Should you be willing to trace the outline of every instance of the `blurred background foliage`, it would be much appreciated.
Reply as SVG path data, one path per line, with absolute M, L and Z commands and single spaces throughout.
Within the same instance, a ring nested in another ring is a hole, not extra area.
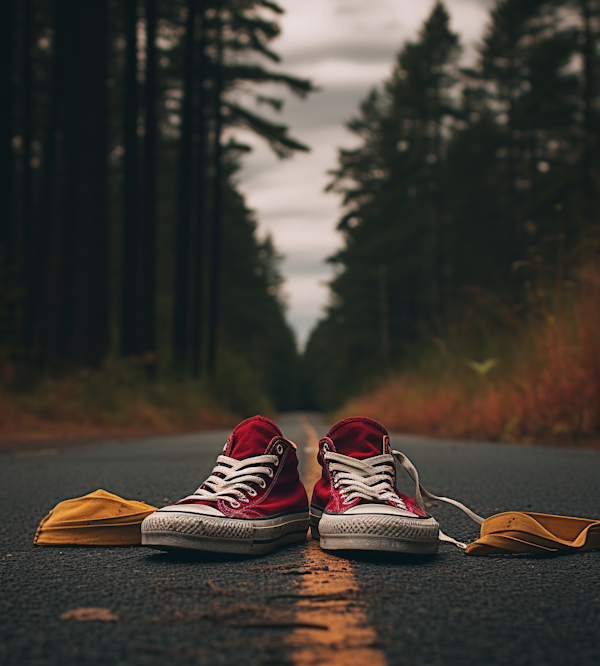
M 3 6 L 1 87 L 10 103 L 1 105 L 0 341 L 5 425 L 25 423 L 25 413 L 61 414 L 68 394 L 79 420 L 96 413 L 100 422 L 178 427 L 215 423 L 215 416 L 297 408 L 369 412 L 397 428 L 444 435 L 510 439 L 596 432 L 600 429 L 600 272 L 596 263 L 599 238 L 600 4 L 599 0 L 496 0 L 473 67 L 460 65 L 461 46 L 443 2 L 436 3 L 415 41 L 402 44 L 390 78 L 374 87 L 347 125 L 359 141 L 357 148 L 341 150 L 328 188 L 343 198 L 342 249 L 329 259 L 335 270 L 329 305 L 300 356 L 285 314 L 278 254 L 271 239 L 258 237 L 256 221 L 238 188 L 235 175 L 247 146 L 237 144 L 229 130 L 241 127 L 262 136 L 280 158 L 305 149 L 285 128 L 260 116 L 255 104 L 281 108 L 281 100 L 259 94 L 261 83 L 278 84 L 303 97 L 315 89 L 310 82 L 269 70 L 280 7 L 266 0 L 175 0 L 166 4 L 153 0 L 7 0 Z
M 338 227 L 344 238 L 343 248 L 329 259 L 336 271 L 327 312 L 312 334 L 306 348 L 305 370 L 314 404 L 333 410 L 358 393 L 367 393 L 391 375 L 418 376 L 437 386 L 460 385 L 464 394 L 482 393 L 481 378 L 513 377 L 522 349 L 533 346 L 522 337 L 525 327 L 543 348 L 538 328 L 566 318 L 573 331 L 575 302 L 581 304 L 582 279 L 597 281 L 595 266 L 599 236 L 599 64 L 600 4 L 594 0 L 500 0 L 494 4 L 474 65 L 469 69 L 459 66 L 461 47 L 443 3 L 436 4 L 415 41 L 403 44 L 390 78 L 373 89 L 347 127 L 360 139 L 358 148 L 340 151 L 338 167 L 332 171 L 330 189 L 342 195 L 345 210 Z M 398 406 L 411 393 L 406 388 L 393 399 Z
M 182 396 L 184 386 L 202 409 L 221 410 L 224 414 L 292 408 L 298 400 L 298 357 L 294 335 L 285 319 L 278 254 L 270 237 L 257 236 L 257 222 L 235 182 L 241 156 L 250 148 L 233 140 L 230 129 L 243 128 L 264 138 L 279 158 L 307 148 L 290 135 L 287 128 L 262 117 L 256 106 L 281 107 L 281 100 L 260 95 L 260 84 L 278 84 L 303 97 L 313 89 L 311 82 L 270 70 L 268 63 L 279 61 L 268 43 L 279 34 L 277 4 L 263 0 L 182 0 L 165 3 L 154 0 L 10 0 L 2 6 L 2 103 L 0 281 L 0 348 L 5 402 L 19 400 L 23 409 L 48 400 L 47 393 L 69 381 L 82 402 L 77 419 L 104 411 L 81 396 L 94 394 L 99 405 L 113 404 L 118 394 L 125 402 L 134 400 L 136 391 L 156 407 L 165 402 L 158 384 Z M 113 418 L 126 422 L 125 413 L 114 405 Z M 181 411 L 189 414 L 189 400 L 183 399 Z

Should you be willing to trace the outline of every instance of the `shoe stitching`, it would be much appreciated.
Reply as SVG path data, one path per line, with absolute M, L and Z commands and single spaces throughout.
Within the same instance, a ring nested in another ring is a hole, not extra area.
M 337 431 L 341 427 L 349 423 L 358 422 L 363 423 L 367 423 L 375 427 L 379 430 L 385 435 L 389 436 L 389 434 L 383 425 L 372 419 L 367 417 L 349 417 L 344 419 L 343 419 L 332 426 L 328 432 L 327 437 L 329 438 L 331 434 Z
M 281 430 L 272 420 L 260 415 L 255 415 L 257 416 L 250 417 L 241 422 L 235 427 L 230 436 L 231 438 L 239 428 L 253 421 L 260 421 L 268 424 L 272 426 L 276 429 L 278 436 L 284 438 L 283 434 Z

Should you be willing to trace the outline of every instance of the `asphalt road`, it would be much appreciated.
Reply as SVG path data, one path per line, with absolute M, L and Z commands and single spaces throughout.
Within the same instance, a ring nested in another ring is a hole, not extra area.
M 425 558 L 369 555 L 319 556 L 315 542 L 291 546 L 262 557 L 176 556 L 138 547 L 33 547 L 32 540 L 38 523 L 57 502 L 102 488 L 122 496 L 160 506 L 192 492 L 209 473 L 228 433 L 224 431 L 196 435 L 152 439 L 45 455 L 0 457 L 0 490 L 2 513 L 0 528 L 0 664 L 24 666 L 211 664 L 349 664 L 360 663 L 421 666 L 520 665 L 600 665 L 600 551 L 553 557 L 513 556 L 470 558 L 454 547 L 443 543 L 437 556 Z M 600 518 L 600 451 L 437 441 L 396 435 L 391 443 L 412 458 L 427 489 L 459 499 L 484 516 L 511 509 Z M 446 533 L 465 541 L 477 538 L 478 527 L 455 508 L 434 503 L 430 508 Z M 310 624 L 312 604 L 326 613 L 348 613 L 348 624 L 365 623 L 353 644 L 352 632 L 332 637 L 327 621 Z M 285 434 L 299 445 L 306 466 L 313 452 L 298 415 L 285 415 L 278 421 Z M 81 622 L 59 619 L 63 612 L 82 607 L 105 607 L 120 618 L 113 622 Z M 328 600 L 325 592 L 329 568 L 348 578 L 345 592 Z M 323 594 L 304 594 L 318 570 L 322 572 Z M 328 427 L 314 416 L 308 418 L 321 436 Z M 312 639 L 324 645 L 319 653 L 305 649 Z M 413 495 L 407 482 L 401 488 Z M 338 610 L 327 610 L 334 601 Z

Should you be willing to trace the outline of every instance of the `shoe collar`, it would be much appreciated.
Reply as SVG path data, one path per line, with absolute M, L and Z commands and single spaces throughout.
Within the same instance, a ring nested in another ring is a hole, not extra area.
M 223 454 L 239 460 L 264 454 L 270 443 L 276 438 L 283 438 L 283 434 L 279 427 L 271 420 L 266 417 L 256 415 L 245 420 L 237 425 L 229 437 L 223 449 Z
M 363 459 L 391 452 L 389 441 L 389 434 L 383 425 L 376 421 L 367 417 L 356 416 L 340 420 L 330 428 L 327 434 L 321 441 L 322 446 L 340 454 L 359 459 Z

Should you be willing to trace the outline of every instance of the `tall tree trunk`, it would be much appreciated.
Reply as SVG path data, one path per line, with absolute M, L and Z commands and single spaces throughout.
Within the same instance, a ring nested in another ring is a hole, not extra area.
M 3 101 L 0 105 L 0 208 L 4 220 L 0 225 L 0 302 L 4 312 L 0 314 L 0 343 L 10 348 L 14 347 L 16 335 L 16 305 L 9 297 L 10 285 L 13 281 L 17 253 L 16 242 L 16 225 L 14 187 L 15 183 L 14 174 L 15 160 L 13 154 L 12 142 L 15 128 L 14 119 L 15 88 L 13 79 L 15 68 L 15 42 L 16 14 L 14 0 L 5 0 L 3 8 L 3 18 L 0 22 L 0 89 Z
M 508 25 L 507 29 L 509 44 L 507 56 L 510 62 L 508 81 L 503 92 L 503 101 L 508 103 L 507 146 L 507 196 L 508 200 L 507 221 L 509 228 L 507 236 L 506 263 L 508 268 L 515 261 L 521 258 L 520 204 L 519 194 L 516 187 L 518 158 L 516 154 L 518 147 L 515 137 L 515 125 L 514 90 L 520 83 L 519 67 L 515 53 L 518 48 L 518 39 L 516 35 L 515 16 L 516 9 L 514 6 L 508 17 Z
M 193 292 L 191 314 L 191 362 L 192 376 L 198 379 L 201 375 L 202 369 L 202 356 L 205 326 L 205 280 L 207 263 L 206 250 L 206 229 L 205 220 L 207 207 L 206 194 L 207 190 L 206 149 L 207 138 L 206 115 L 206 95 L 204 85 L 206 74 L 206 32 L 204 22 L 204 12 L 201 12 L 201 19 L 197 66 L 198 74 L 197 121 L 198 137 L 196 154 L 197 166 L 196 176 L 197 180 L 196 193 L 196 219 L 192 263 L 192 274 Z
M 188 354 L 190 338 L 190 324 L 188 315 L 190 303 L 190 279 L 192 199 L 192 184 L 194 109 L 194 71 L 196 46 L 195 29 L 197 10 L 197 0 L 188 0 L 187 7 L 188 11 L 184 47 L 184 53 L 182 118 L 178 177 L 177 210 L 175 237 L 174 283 L 172 332 L 174 369 L 181 370 L 185 367 Z
M 65 161 L 64 222 L 61 239 L 62 293 L 59 351 L 64 359 L 77 365 L 98 365 L 108 350 L 108 231 L 106 209 L 106 75 L 107 45 L 107 0 L 86 0 L 85 4 L 73 0 L 65 13 L 69 19 L 64 41 L 69 45 L 69 71 L 65 78 L 64 107 Z
M 436 319 L 443 319 L 446 309 L 447 290 L 446 285 L 446 268 L 447 256 L 445 220 L 445 205 L 442 179 L 444 172 L 440 166 L 443 161 L 443 142 L 441 120 L 437 118 L 436 122 L 437 126 L 435 142 L 435 153 L 437 160 L 436 166 L 432 167 L 437 173 L 437 177 L 433 179 L 436 189 L 433 195 L 433 213 L 435 229 L 434 272 L 436 284 L 437 301 L 434 314 Z
M 15 226 L 13 185 L 14 187 L 14 162 L 12 144 L 14 129 L 13 119 L 14 115 L 14 91 L 13 74 L 15 66 L 14 48 L 16 43 L 14 39 L 16 16 L 14 0 L 5 0 L 3 8 L 3 18 L 0 22 L 0 88 L 4 102 L 0 106 L 0 204 L 4 221 L 0 226 L 0 244 L 4 266 L 11 265 L 15 258 Z
M 32 0 L 24 0 L 22 6 L 22 29 L 21 74 L 20 78 L 21 96 L 20 110 L 22 143 L 23 147 L 21 186 L 21 242 L 20 261 L 23 285 L 25 290 L 21 342 L 30 361 L 34 361 L 36 354 L 34 348 L 36 336 L 37 314 L 34 309 L 35 293 L 37 286 L 35 280 L 35 269 L 32 249 L 35 243 L 33 200 L 32 157 L 33 126 L 32 63 L 33 31 L 33 7 Z
M 596 141 L 594 130 L 594 64 L 595 42 L 592 32 L 592 12 L 590 0 L 581 0 L 581 7 L 584 24 L 584 41 L 582 47 L 584 81 L 583 86 L 584 118 L 583 172 L 583 199 L 585 227 L 590 230 L 596 221 L 595 216 L 596 203 L 595 198 L 595 183 L 596 179 L 594 157 Z
M 221 237 L 222 215 L 222 152 L 221 139 L 222 127 L 221 98 L 223 87 L 223 43 L 222 24 L 218 28 L 214 72 L 214 173 L 213 200 L 211 220 L 210 284 L 208 310 L 207 365 L 209 377 L 214 380 L 217 367 L 217 356 L 218 344 L 221 268 Z
M 79 57 L 77 37 L 78 25 L 77 11 L 79 3 L 75 0 L 64 0 L 57 3 L 62 7 L 57 16 L 57 40 L 61 40 L 64 51 L 64 74 L 61 82 L 59 132 L 60 137 L 58 173 L 59 181 L 56 216 L 58 225 L 56 243 L 57 258 L 55 323 L 53 327 L 53 355 L 56 360 L 65 361 L 72 357 L 73 333 L 75 265 L 77 248 L 76 198 L 78 189 L 77 150 L 77 70 Z
M 86 0 L 80 7 L 81 17 L 79 33 L 80 53 L 89 53 L 88 59 L 81 59 L 79 72 L 78 165 L 80 173 L 78 199 L 77 221 L 81 231 L 76 299 L 77 309 L 75 348 L 75 361 L 87 365 L 98 365 L 108 351 L 108 236 L 106 187 L 107 183 L 107 107 L 106 79 L 107 65 L 107 0 Z
M 39 365 L 44 368 L 52 354 L 51 342 L 52 318 L 52 270 L 55 212 L 55 191 L 57 183 L 57 133 L 59 122 L 61 83 L 64 73 L 64 46 L 62 6 L 60 0 L 55 0 L 54 5 L 54 22 L 53 57 L 46 123 L 38 203 L 36 214 L 38 226 L 34 259 L 37 275 L 37 286 L 35 296 L 35 310 L 39 315 L 39 346 L 40 350 Z
M 137 23 L 137 0 L 126 0 L 125 32 L 126 36 L 124 98 L 124 171 L 121 268 L 120 335 L 121 355 L 126 356 L 138 353 L 137 336 L 137 321 L 138 303 L 137 286 L 139 282 L 138 259 L 139 216 L 138 209 L 139 194 L 138 167 L 138 143 L 137 128 L 138 124 L 137 45 L 136 33 Z
M 142 226 L 143 231 L 140 246 L 142 251 L 141 264 L 141 279 L 140 320 L 141 328 L 139 334 L 140 343 L 150 375 L 154 376 L 155 364 L 155 302 L 156 280 L 156 110 L 157 84 L 157 59 L 155 42 L 157 25 L 156 0 L 146 0 L 146 71 L 144 113 L 145 128 L 144 141 L 143 185 L 142 209 L 143 213 Z
M 390 330 L 389 311 L 388 278 L 388 266 L 382 263 L 379 267 L 379 308 L 380 330 L 380 348 L 383 370 L 385 374 L 389 374 L 391 370 Z

